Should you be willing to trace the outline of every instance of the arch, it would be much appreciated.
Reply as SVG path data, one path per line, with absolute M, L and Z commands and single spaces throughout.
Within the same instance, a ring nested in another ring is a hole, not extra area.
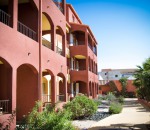
M 42 101 L 44 106 L 45 104 L 45 103 L 49 102 L 53 102 L 54 100 L 55 93 L 54 88 L 54 75 L 52 71 L 48 69 L 46 69 L 42 71 Z
M 91 97 L 92 95 L 92 84 L 90 80 L 89 85 L 89 91 Z
M 92 95 L 93 99 L 95 95 L 95 86 L 93 81 L 92 83 Z
M 9 113 L 13 112 L 12 111 L 12 67 L 4 58 L 0 57 L 0 100 L 3 100 L 2 102 L 1 106 L 2 104 L 1 108 L 2 106 L 2 112 Z M 7 106 L 4 105 L 3 107 L 3 103 L 4 103 L 3 101 L 6 100 L 8 101 L 5 101 L 9 104 L 6 104 Z
M 35 105 L 35 101 L 39 100 L 38 99 L 38 72 L 35 67 L 30 64 L 24 64 L 20 65 L 17 69 L 17 106 L 16 110 L 17 109 L 16 113 L 17 121 L 20 121 L 23 117 L 21 116 L 26 115 L 31 111 L 31 110 L 34 106 Z
M 54 43 L 55 39 L 54 38 L 54 24 L 52 20 L 48 14 L 44 12 L 42 14 L 42 42 L 43 46 L 44 46 L 52 50 L 54 50 L 54 44 L 51 44 Z
M 66 79 L 63 73 L 58 73 L 57 76 L 57 90 L 56 95 L 57 97 L 57 101 L 61 101 L 62 102 L 66 101 L 66 94 L 67 90 Z
M 78 80 L 74 82 L 73 83 L 73 92 L 75 97 L 78 93 L 81 93 L 87 95 L 88 95 L 87 91 L 86 87 L 87 89 L 87 83 L 84 81 Z
M 42 31 L 49 30 L 55 29 L 54 28 L 54 24 L 52 20 L 48 14 L 44 12 L 42 12 Z
M 59 55 L 65 56 L 65 34 L 61 27 L 59 26 L 57 26 L 56 29 L 56 53 L 61 54 Z
M 61 27 L 60 26 L 56 26 L 56 34 L 60 34 L 60 35 L 64 36 L 65 34 Z

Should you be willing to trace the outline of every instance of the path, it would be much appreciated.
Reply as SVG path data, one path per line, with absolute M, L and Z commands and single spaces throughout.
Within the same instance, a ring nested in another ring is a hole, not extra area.
M 138 103 L 137 99 L 133 99 L 133 98 L 131 99 L 125 99 L 125 104 L 122 113 L 113 115 L 110 116 L 93 124 L 89 130 L 149 130 L 146 128 L 146 124 L 150 123 L 150 110 L 149 110 L 145 108 L 140 104 Z

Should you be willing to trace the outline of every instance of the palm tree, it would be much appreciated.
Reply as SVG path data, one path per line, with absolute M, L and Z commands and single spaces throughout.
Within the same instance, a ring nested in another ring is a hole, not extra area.
M 150 100 L 150 58 L 148 58 L 143 64 L 141 68 L 141 66 L 137 66 L 138 68 L 135 74 L 135 78 L 136 78 L 134 82 L 134 85 L 137 86 L 137 93 L 139 97 L 144 98 L 147 100 Z

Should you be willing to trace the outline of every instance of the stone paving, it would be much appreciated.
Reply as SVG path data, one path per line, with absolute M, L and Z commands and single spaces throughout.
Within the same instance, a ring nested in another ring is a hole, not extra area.
M 150 124 L 150 110 L 142 106 L 142 105 L 138 103 L 137 99 L 131 99 L 127 98 L 129 99 L 125 99 L 125 105 L 124 105 L 122 113 L 118 114 L 112 115 L 104 119 L 94 123 L 88 130 L 150 130 L 145 126 L 148 124 Z

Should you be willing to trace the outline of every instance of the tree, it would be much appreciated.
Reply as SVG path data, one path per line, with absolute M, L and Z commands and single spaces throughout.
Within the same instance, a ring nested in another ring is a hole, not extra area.
M 134 82 L 134 84 L 137 88 L 137 96 L 139 97 L 147 100 L 150 101 L 150 56 L 149 58 L 145 60 L 145 62 L 141 65 L 143 66 L 137 66 L 138 68 L 135 74 L 135 78 L 136 78 Z
M 127 83 L 127 78 L 124 77 L 119 80 L 122 86 L 122 91 L 121 89 L 122 96 L 125 96 Z

